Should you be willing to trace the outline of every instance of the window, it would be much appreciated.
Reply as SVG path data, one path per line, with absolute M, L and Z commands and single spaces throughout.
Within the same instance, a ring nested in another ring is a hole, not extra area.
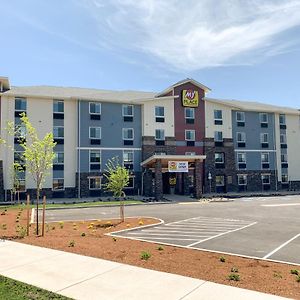
M 101 178 L 100 176 L 98 177 L 89 177 L 89 190 L 97 190 L 101 189 Z
M 53 191 L 59 191 L 64 190 L 64 179 L 60 178 L 62 179 L 53 179 L 53 188 L 52 186 Z
M 64 139 L 64 127 L 62 126 L 54 126 L 53 129 L 53 133 L 54 139 Z
M 122 112 L 123 116 L 126 116 L 133 117 L 134 114 L 133 109 L 133 105 L 123 105 L 122 108 Z
M 64 164 L 64 152 L 54 152 L 54 156 L 55 155 L 53 160 L 53 164 L 55 165 Z
M 89 105 L 89 113 L 92 114 L 101 115 L 101 103 L 94 102 L 90 102 Z
M 270 175 L 268 174 L 265 174 L 261 175 L 261 177 L 263 186 L 264 185 L 269 185 L 270 183 Z
M 90 150 L 89 155 L 89 167 L 90 171 L 97 171 L 101 170 L 101 150 Z
M 15 111 L 22 111 L 20 112 L 26 111 L 27 107 L 27 102 L 25 98 L 15 98 Z
M 23 165 L 25 163 L 25 159 L 23 155 L 25 153 L 21 151 L 15 151 L 14 154 L 14 163 L 19 163 L 17 164 Z
M 156 129 L 155 132 L 155 140 L 163 140 L 164 142 L 165 138 L 165 134 L 164 129 Z
M 286 144 L 286 134 L 280 134 L 280 144 Z
M 289 180 L 288 178 L 288 174 L 282 174 L 281 183 L 284 184 L 288 184 Z
M 124 167 L 126 167 L 128 169 L 133 169 L 134 156 L 134 152 L 129 150 L 124 150 L 123 153 L 123 163 Z
M 261 143 L 268 143 L 268 133 L 261 133 L 260 136 Z
M 192 124 L 194 123 L 195 115 L 195 109 L 193 108 L 185 108 L 185 119 L 187 124 Z
M 160 106 L 155 106 L 155 116 L 156 122 L 164 122 L 165 120 L 164 107 Z
M 288 161 L 288 159 L 287 154 L 281 154 L 281 162 L 283 163 L 287 163 Z
M 134 177 L 132 176 L 130 177 L 129 178 L 129 182 L 128 185 L 124 188 L 128 188 L 133 189 L 134 187 Z
M 89 138 L 92 139 L 96 139 L 100 140 L 101 138 L 101 127 L 89 127 Z
M 237 175 L 238 177 L 238 184 L 239 186 L 243 186 L 247 185 L 247 175 Z
M 223 142 L 223 133 L 220 131 L 215 131 L 214 136 L 214 141 L 217 142 Z
M 185 130 L 185 140 L 188 141 L 195 141 L 195 130 Z
M 225 177 L 222 175 L 217 175 L 216 178 L 216 186 L 221 186 L 222 188 L 225 184 Z
M 268 137 L 268 133 L 261 133 L 260 135 L 261 147 L 264 148 L 268 148 L 269 146 L 268 139 L 269 141 Z
M 268 127 L 265 125 L 268 125 L 268 114 L 266 113 L 260 113 L 260 122 L 263 128 L 264 127 Z
M 26 139 L 26 127 L 23 125 L 16 125 L 15 128 L 15 139 L 19 140 L 23 140 Z
M 64 113 L 64 101 L 60 100 L 54 100 L 53 103 L 53 112 L 56 113 Z
M 215 153 L 215 163 L 224 164 L 224 153 Z
M 246 153 L 239 153 L 241 152 L 237 153 L 238 164 L 239 163 L 246 163 Z
M 126 145 L 133 145 L 134 134 L 134 130 L 131 128 L 123 128 L 123 144 Z
M 122 113 L 124 122 L 132 122 L 133 120 L 134 110 L 133 105 L 122 105 Z
M 17 190 L 20 192 L 26 192 L 26 183 L 25 179 L 18 179 L 18 186 Z
M 279 117 L 279 124 L 282 125 L 286 125 L 286 118 L 285 114 L 280 114 Z
M 165 145 L 165 133 L 164 129 L 156 129 L 155 132 L 155 137 L 156 145 Z
M 222 110 L 214 110 L 214 121 L 215 125 L 221 125 L 223 124 L 222 117 Z
M 185 156 L 186 155 L 192 156 L 197 154 L 194 152 L 185 152 Z
M 134 138 L 134 130 L 131 128 L 123 128 L 123 140 L 133 140 Z
M 269 163 L 269 153 L 261 153 L 261 162 L 264 163 Z
M 237 113 L 236 111 L 236 121 L 239 123 L 244 123 L 245 121 L 245 113 L 243 112 L 238 111 Z
M 246 145 L 246 134 L 243 132 L 237 132 L 237 146 L 240 147 L 245 147 Z

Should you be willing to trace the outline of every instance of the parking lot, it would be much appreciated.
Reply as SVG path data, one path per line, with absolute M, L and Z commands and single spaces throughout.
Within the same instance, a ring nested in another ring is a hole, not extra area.
M 243 198 L 230 202 L 216 203 L 187 202 L 172 204 L 162 204 L 131 206 L 125 209 L 126 216 L 153 217 L 162 219 L 165 223 L 152 227 L 125 231 L 113 234 L 120 237 L 134 239 L 195 249 L 200 249 L 250 257 L 261 258 L 291 263 L 300 264 L 300 196 L 287 196 L 283 197 L 271 197 Z M 100 207 L 95 208 L 52 210 L 47 212 L 47 221 L 115 218 L 118 217 L 119 207 Z

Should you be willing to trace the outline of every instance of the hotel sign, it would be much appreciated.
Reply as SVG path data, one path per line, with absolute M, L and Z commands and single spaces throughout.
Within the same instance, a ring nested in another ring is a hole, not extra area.
M 183 90 L 182 93 L 182 105 L 185 107 L 198 107 L 199 102 L 199 98 L 198 91 L 193 90 L 189 89 L 187 90 Z
M 186 161 L 168 161 L 168 171 L 172 173 L 183 172 L 188 172 L 188 162 Z

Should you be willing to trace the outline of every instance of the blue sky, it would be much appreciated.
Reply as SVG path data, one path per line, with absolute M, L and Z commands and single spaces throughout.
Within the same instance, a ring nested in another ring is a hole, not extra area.
M 227 99 L 250 100 L 300 108 L 300 97 L 298 92 L 300 80 L 300 0 L 174 0 L 54 0 L 50 1 L 28 0 L 11 0 L 1 2 L 1 11 L 0 26 L 2 34 L 0 51 L 1 57 L 0 75 L 9 77 L 12 85 L 50 85 L 90 87 L 104 89 L 159 91 L 184 78 L 191 77 L 213 89 L 207 96 Z

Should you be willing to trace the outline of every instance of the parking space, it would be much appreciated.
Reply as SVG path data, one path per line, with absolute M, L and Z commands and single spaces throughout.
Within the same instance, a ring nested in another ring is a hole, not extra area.
M 155 242 L 191 247 L 193 247 L 201 243 L 223 235 L 243 229 L 256 224 L 256 222 L 251 222 L 239 220 L 202 217 L 193 218 L 182 220 L 145 229 L 128 231 L 121 234 L 123 237 L 127 237 L 145 241 Z

